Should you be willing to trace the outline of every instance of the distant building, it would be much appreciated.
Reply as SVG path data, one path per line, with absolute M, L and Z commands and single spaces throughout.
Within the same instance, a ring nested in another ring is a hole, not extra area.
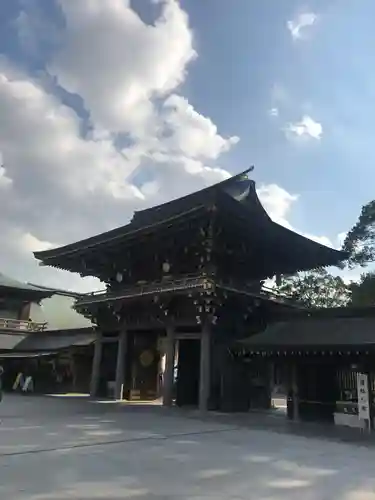
M 51 297 L 52 293 L 50 290 L 44 289 L 43 290 L 38 287 L 17 281 L 0 272 L 0 351 L 12 349 L 30 333 L 44 331 L 47 327 L 46 321 L 42 318 L 33 320 L 31 319 L 30 312 L 32 307 L 38 307 L 41 300 Z
M 80 294 L 17 281 L 0 273 L 0 361 L 5 368 L 4 385 L 7 390 L 12 388 L 18 373 L 32 373 L 36 383 L 34 383 L 35 390 L 42 392 L 61 390 L 74 390 L 87 391 L 91 367 L 94 336 L 93 322 L 74 311 L 73 306 Z

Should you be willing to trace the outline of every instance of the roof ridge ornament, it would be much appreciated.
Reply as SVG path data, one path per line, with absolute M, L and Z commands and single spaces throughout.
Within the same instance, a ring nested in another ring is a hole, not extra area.
M 255 167 L 253 164 L 252 166 L 251 166 L 243 172 L 234 176 L 236 178 L 239 180 L 249 180 L 248 174 L 254 171 Z

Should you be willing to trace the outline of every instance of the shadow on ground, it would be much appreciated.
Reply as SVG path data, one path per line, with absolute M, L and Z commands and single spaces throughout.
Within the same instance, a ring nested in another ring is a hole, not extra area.
M 180 413 L 149 406 L 97 405 L 82 401 L 58 401 L 46 398 L 25 398 L 4 399 L 2 424 L 0 428 L 0 497 L 25 500 L 108 499 L 196 499 L 298 499 L 375 500 L 375 449 L 354 445 L 236 426 L 232 424 L 186 417 Z

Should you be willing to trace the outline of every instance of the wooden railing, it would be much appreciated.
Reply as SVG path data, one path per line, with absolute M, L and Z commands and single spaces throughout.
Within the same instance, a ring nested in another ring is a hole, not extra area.
M 130 297 L 154 294 L 161 292 L 175 291 L 202 286 L 205 280 L 210 279 L 209 277 L 199 274 L 190 274 L 192 275 L 174 276 L 166 276 L 161 280 L 153 282 L 139 281 L 131 285 L 119 286 L 119 290 L 100 290 L 80 296 L 75 303 L 76 308 L 90 304 L 129 298 Z M 233 290 L 238 289 L 249 293 L 255 296 L 264 297 L 282 302 L 292 303 L 291 299 L 288 295 L 280 293 L 277 288 L 273 288 L 258 284 L 260 281 L 254 281 L 254 283 L 242 284 L 238 287 L 236 282 L 226 279 L 217 281 L 217 285 L 225 287 L 233 285 Z
M 47 322 L 36 322 L 25 320 L 21 320 L 4 318 L 0 318 L 0 331 L 6 331 L 33 332 L 37 332 L 44 331 L 47 327 Z

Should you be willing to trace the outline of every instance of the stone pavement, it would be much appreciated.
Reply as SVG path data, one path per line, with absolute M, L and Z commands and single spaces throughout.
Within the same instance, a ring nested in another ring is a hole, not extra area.
M 187 413 L 150 406 L 133 405 L 95 404 L 85 400 L 13 396 L 5 396 L 0 408 L 0 499 L 24 500 L 107 499 L 167 499 L 188 500 L 253 499 L 282 500 L 286 499 L 323 500 L 375 500 L 375 448 L 367 447 L 312 437 L 308 438 L 265 428 L 237 425 L 232 417 L 214 416 L 204 419 L 192 411 Z

